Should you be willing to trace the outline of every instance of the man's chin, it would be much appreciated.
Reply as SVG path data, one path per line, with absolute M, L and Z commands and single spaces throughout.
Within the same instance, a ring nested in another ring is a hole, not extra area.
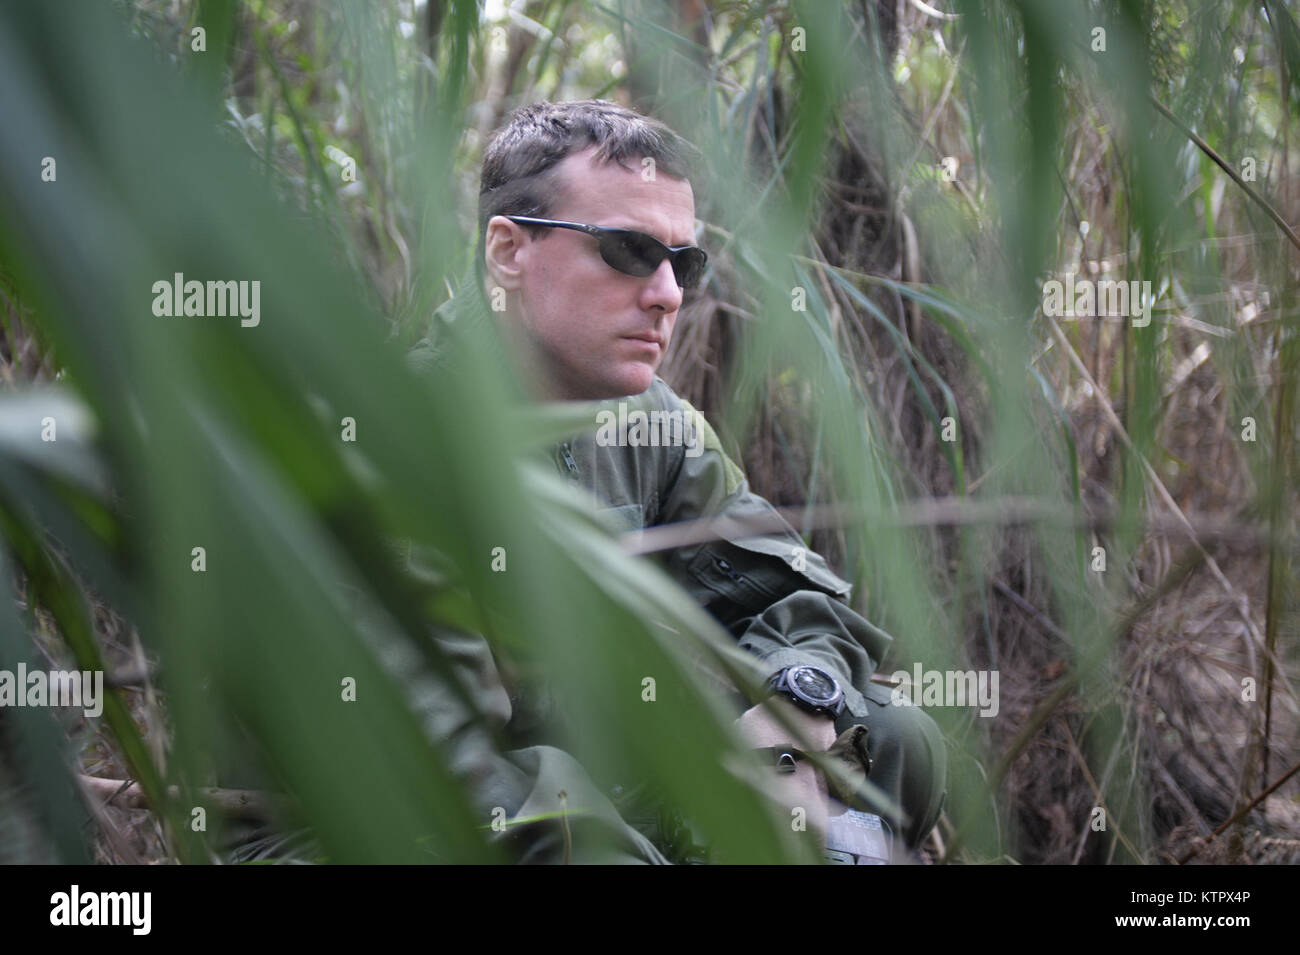
M 640 395 L 652 386 L 656 371 L 655 366 L 640 364 L 623 370 L 615 380 L 611 381 L 609 391 L 604 397 L 619 397 Z
M 640 395 L 649 389 L 654 381 L 657 366 L 641 363 L 620 366 L 615 373 L 596 378 L 588 377 L 580 386 L 576 386 L 573 377 L 569 379 L 570 384 L 566 387 L 556 389 L 552 394 L 565 400 L 596 401 Z
M 603 400 L 640 395 L 650 388 L 653 383 L 656 373 L 655 366 L 642 363 L 621 365 L 616 372 L 597 379 L 589 379 L 588 383 L 582 390 L 580 398 L 571 390 L 570 395 L 581 400 Z

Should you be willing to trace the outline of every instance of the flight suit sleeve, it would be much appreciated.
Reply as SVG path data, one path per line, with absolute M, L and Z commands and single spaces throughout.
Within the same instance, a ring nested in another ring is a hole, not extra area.
M 820 555 L 810 549 L 794 529 L 781 520 L 770 503 L 750 490 L 742 469 L 727 456 L 710 424 L 688 402 L 668 392 L 695 424 L 665 477 L 658 523 L 667 524 L 722 515 L 743 520 L 754 515 L 778 520 L 781 529 L 748 537 L 726 531 L 726 539 L 680 548 L 670 553 L 666 560 L 669 572 L 738 639 L 740 646 L 759 657 L 768 675 L 791 665 L 812 664 L 833 674 L 845 691 L 847 710 L 858 718 L 867 714 L 867 703 L 862 694 L 890 646 L 891 638 L 847 606 L 852 586 L 833 572 Z
M 643 835 L 628 825 L 575 758 L 552 745 L 505 751 L 498 741 L 512 714 L 512 706 L 488 643 L 479 635 L 430 626 L 428 633 L 466 691 L 472 707 L 427 662 L 418 649 L 371 614 L 363 617 L 366 637 L 387 671 L 398 680 L 427 733 L 441 751 L 451 772 L 460 780 L 485 826 L 504 809 L 505 830 L 493 835 L 514 860 L 525 863 L 625 863 L 667 864 L 666 858 Z
M 431 669 L 418 649 L 395 635 L 372 615 L 366 626 L 380 659 L 400 682 L 431 739 L 435 741 L 486 823 L 498 808 L 506 810 L 507 830 L 494 836 L 516 860 L 527 864 L 568 862 L 668 864 L 667 860 L 641 832 L 628 825 L 574 756 L 554 746 L 540 745 L 510 750 L 501 745 L 502 732 L 516 715 L 490 647 L 483 636 L 430 626 L 429 635 L 471 696 L 472 707 Z M 447 346 L 427 337 L 406 355 L 408 366 L 422 376 L 452 368 Z M 465 284 L 458 296 L 439 309 L 436 319 L 443 326 L 463 312 L 463 320 L 482 319 L 471 284 Z

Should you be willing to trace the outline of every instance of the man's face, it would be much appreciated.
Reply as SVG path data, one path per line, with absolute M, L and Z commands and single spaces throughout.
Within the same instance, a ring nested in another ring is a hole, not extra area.
M 667 258 L 650 276 L 636 277 L 616 271 L 601 258 L 597 238 L 574 230 L 548 228 L 532 239 L 522 226 L 496 216 L 489 222 L 487 240 L 489 265 L 493 279 L 508 287 L 510 306 L 533 348 L 545 389 L 557 399 L 586 400 L 640 394 L 650 387 L 670 339 L 683 296 Z M 674 247 L 694 242 L 694 201 L 689 182 L 657 173 L 653 181 L 644 179 L 638 162 L 631 171 L 616 164 L 594 164 L 594 147 L 566 158 L 556 168 L 563 186 L 546 218 L 638 230 Z M 491 268 L 494 259 L 509 264 L 506 273 Z

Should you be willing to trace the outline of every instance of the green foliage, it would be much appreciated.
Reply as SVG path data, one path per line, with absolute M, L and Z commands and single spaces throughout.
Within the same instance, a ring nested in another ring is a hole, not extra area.
M 603 776 L 637 768 L 677 807 L 657 822 L 678 861 L 796 861 L 797 853 L 758 795 L 722 767 L 736 741 L 688 661 L 702 653 L 741 680 L 746 668 L 723 632 L 652 567 L 628 556 L 527 452 L 571 433 L 583 416 L 567 409 L 518 410 L 488 341 L 467 350 L 465 374 L 423 381 L 401 359 L 471 263 L 476 165 L 487 135 L 510 107 L 539 98 L 619 97 L 669 121 L 705 150 L 695 193 L 713 268 L 707 294 L 754 319 L 735 335 L 716 409 L 722 432 L 743 447 L 775 410 L 794 418 L 801 490 L 868 515 L 843 533 L 865 615 L 903 638 L 904 655 L 931 668 L 1016 666 L 995 625 L 992 590 L 1009 549 L 1002 519 L 955 521 L 947 538 L 888 516 L 939 487 L 962 503 L 1032 500 L 1057 515 L 1028 529 L 1020 565 L 1063 640 L 1081 761 L 1114 828 L 1103 857 L 1151 862 L 1159 847 L 1125 668 L 1135 617 L 1171 578 L 1147 579 L 1148 521 L 1171 514 L 1161 489 L 1193 484 L 1197 462 L 1171 448 L 1168 385 L 1191 349 L 1185 318 L 1209 328 L 1227 425 L 1253 415 L 1262 438 L 1238 450 L 1259 493 L 1235 514 L 1266 522 L 1275 541 L 1293 533 L 1297 258 L 1259 207 L 1289 174 L 1286 130 L 1300 113 L 1300 28 L 1285 2 L 955 2 L 956 19 L 877 23 L 878 4 L 715 3 L 693 20 L 690 5 L 533 0 L 506 14 L 490 4 L 199 2 L 118 6 L 27 4 L 0 10 L 0 257 L 9 344 L 34 334 L 61 387 L 17 390 L 0 404 L 0 524 L 32 602 L 24 621 L 0 593 L 0 667 L 29 656 L 41 606 L 79 667 L 103 667 L 92 610 L 101 603 L 128 618 L 161 664 L 171 724 L 166 760 L 133 722 L 127 693 L 115 692 L 103 719 L 125 766 L 167 823 L 167 853 L 200 862 L 208 851 L 184 823 L 191 795 L 219 762 L 246 764 L 289 794 L 333 861 L 501 861 L 464 789 L 374 653 L 361 617 L 371 615 L 454 685 L 453 669 L 426 640 L 429 626 L 476 627 L 498 648 L 564 673 L 578 724 L 603 728 L 576 755 Z M 995 861 L 1023 848 L 1002 785 L 1029 739 L 936 711 L 951 745 L 952 858 Z M 1097 276 L 1150 282 L 1162 304 L 1150 327 L 1063 325 L 1041 314 L 1043 275 L 1084 269 Z M 261 323 L 153 316 L 151 287 L 174 276 L 261 281 Z M 24 716 L 25 774 L 48 805 L 49 842 L 66 861 L 85 856 L 52 728 Z M 1159 111 L 1154 98 L 1238 169 L 1247 156 L 1272 163 L 1248 198 Z M 1080 437 L 1082 394 L 1119 411 L 1106 466 Z M 881 254 L 837 225 L 850 197 L 889 223 Z M 1261 284 L 1277 290 L 1270 336 L 1240 320 L 1232 295 Z M 683 692 L 651 715 L 626 688 L 649 672 Z M 1278 596 L 1265 607 L 1270 645 L 1295 653 Z M 1014 729 L 1041 726 L 1065 696 L 1042 692 Z M 1221 239 L 1247 231 L 1261 247 L 1243 260 Z M 337 703 L 342 674 L 366 687 L 361 704 Z M 486 555 L 501 545 L 518 573 L 494 575 Z M 1285 581 L 1289 549 L 1274 547 L 1267 579 Z M 421 571 L 394 554 L 393 540 L 430 559 Z M 1102 543 L 1110 573 L 1090 572 L 1089 553 Z M 59 420 L 59 441 L 39 441 L 44 416 Z M 356 445 L 338 440 L 343 416 L 357 421 Z M 58 158 L 57 182 L 38 178 L 44 156 Z M 192 547 L 206 548 L 207 572 L 191 571 Z M 207 29 L 207 53 L 190 50 L 195 26 Z M 951 417 L 960 438 L 935 439 Z

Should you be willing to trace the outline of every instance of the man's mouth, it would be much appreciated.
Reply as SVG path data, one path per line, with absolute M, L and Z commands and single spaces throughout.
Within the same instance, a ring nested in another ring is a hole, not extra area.
M 661 349 L 663 348 L 663 342 L 661 338 L 653 334 L 625 336 L 623 337 L 628 340 L 644 342 L 656 346 Z

